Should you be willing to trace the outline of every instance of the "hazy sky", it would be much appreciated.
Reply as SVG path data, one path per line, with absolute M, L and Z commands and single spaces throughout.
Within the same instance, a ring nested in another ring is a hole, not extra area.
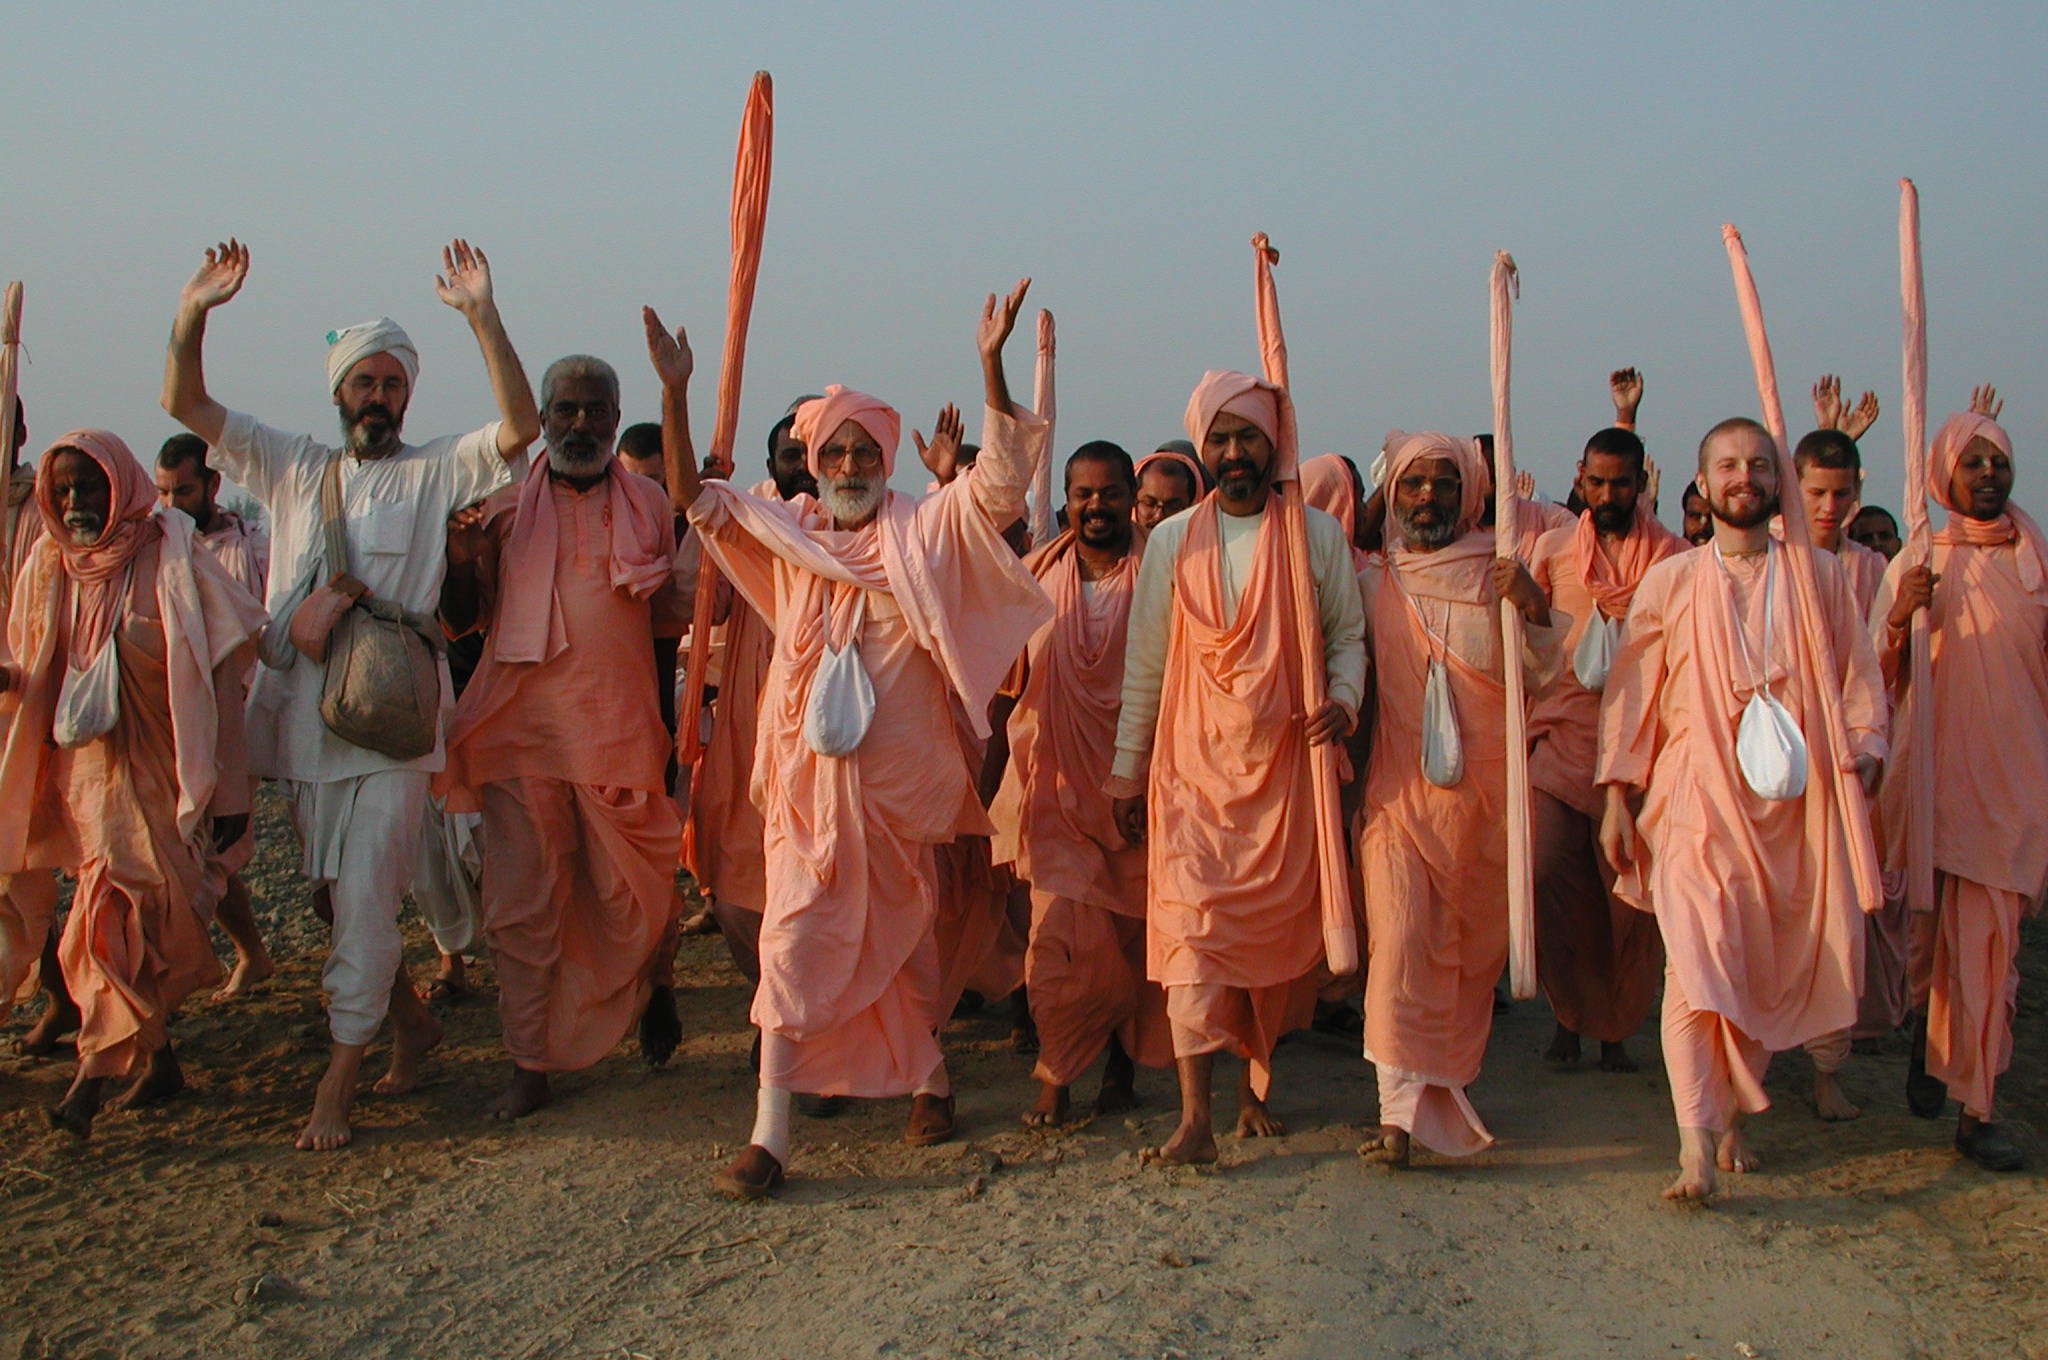
M 459 233 L 490 251 L 505 319 L 531 375 L 571 350 L 609 356 L 624 374 L 627 421 L 655 415 L 637 308 L 646 301 L 689 328 L 698 354 L 697 425 L 708 432 L 723 318 L 731 155 L 748 76 L 763 67 L 776 77 L 775 177 L 741 421 L 742 472 L 789 397 L 836 380 L 884 395 L 921 429 L 944 400 L 979 407 L 972 331 L 982 295 L 1028 273 L 1060 328 L 1058 449 L 1109 437 L 1139 453 L 1172 436 L 1203 368 L 1256 366 L 1249 235 L 1265 229 L 1284 253 L 1279 278 L 1305 451 L 1371 456 L 1390 427 L 1472 432 L 1489 426 L 1485 285 L 1495 247 L 1519 260 L 1515 408 L 1518 453 L 1558 498 L 1586 434 L 1608 421 L 1605 373 L 1632 362 L 1649 378 L 1641 428 L 1656 454 L 1682 469 L 1709 423 L 1756 409 L 1718 225 L 1745 230 L 1797 433 L 1811 424 L 1806 388 L 1824 370 L 1879 392 L 1886 414 L 1865 442 L 1873 500 L 1895 504 L 1899 478 L 1896 177 L 1911 174 L 1923 193 L 1934 418 L 1986 378 L 2007 389 L 2025 500 L 2045 420 L 2039 370 L 2048 318 L 2040 245 L 2048 6 L 1796 5 L 748 5 L 721 6 L 5 6 L 8 132 L 0 140 L 0 277 L 24 279 L 32 447 L 75 425 L 109 425 L 147 457 L 172 427 L 156 405 L 164 338 L 177 291 L 206 244 L 233 233 L 253 245 L 254 275 L 210 331 L 207 371 L 214 394 L 275 424 L 332 434 L 321 371 L 326 330 L 388 312 L 414 333 L 424 364 L 406 430 L 416 438 L 480 425 L 492 411 L 475 345 L 430 289 L 441 243 Z M 1024 333 L 1012 345 L 1012 384 L 1028 394 L 1032 345 Z

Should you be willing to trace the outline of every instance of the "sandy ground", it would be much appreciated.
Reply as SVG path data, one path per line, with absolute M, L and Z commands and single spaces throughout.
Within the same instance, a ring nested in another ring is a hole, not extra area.
M 48 1131 L 40 1107 L 63 1089 L 66 1062 L 0 1058 L 1 1356 L 1222 1357 L 1952 1357 L 2048 1356 L 2048 1186 L 2037 1172 L 1994 1178 L 1957 1161 L 1950 1127 L 1904 1114 L 1902 1050 L 1855 1058 L 1846 1083 L 1867 1114 L 1853 1125 L 1821 1125 L 1805 1107 L 1806 1059 L 1782 1055 L 1770 1083 L 1777 1106 L 1754 1126 L 1767 1165 L 1711 1210 L 1679 1210 L 1658 1201 L 1676 1149 L 1652 1025 L 1635 1043 L 1644 1072 L 1553 1071 L 1538 1058 L 1551 1022 L 1538 1001 L 1500 1019 L 1474 1099 L 1503 1142 L 1488 1156 L 1393 1176 L 1360 1164 L 1354 1150 L 1374 1112 L 1370 1076 L 1351 1043 L 1303 1035 L 1280 1051 L 1276 1107 L 1294 1132 L 1260 1143 L 1226 1139 L 1221 1170 L 1160 1172 L 1135 1161 L 1173 1125 L 1171 1075 L 1143 1073 L 1141 1110 L 1044 1135 L 1015 1122 L 1032 1090 L 998 1012 L 958 1019 L 946 1033 L 961 1098 L 961 1141 L 918 1151 L 899 1143 L 905 1101 L 866 1104 L 833 1121 L 799 1120 L 790 1188 L 781 1201 L 742 1207 L 714 1197 L 708 1178 L 744 1138 L 752 1112 L 744 992 L 714 938 L 687 941 L 680 962 L 686 1043 L 666 1070 L 649 1072 L 629 1045 L 590 1072 L 560 1082 L 554 1106 L 510 1129 L 481 1114 L 506 1075 L 489 990 L 443 1010 L 450 1036 L 415 1095 L 362 1101 L 356 1146 L 334 1156 L 296 1153 L 289 1144 L 325 1052 L 318 991 L 319 937 L 294 878 L 289 837 L 271 836 L 254 877 L 284 968 L 250 1000 L 193 1003 L 174 1030 L 191 1087 L 159 1109 L 104 1117 L 89 1146 Z M 2039 1165 L 2047 1163 L 2048 932 L 2030 932 L 2017 1065 L 2004 1084 L 2011 1126 Z M 422 977 L 430 954 L 416 934 L 411 955 Z

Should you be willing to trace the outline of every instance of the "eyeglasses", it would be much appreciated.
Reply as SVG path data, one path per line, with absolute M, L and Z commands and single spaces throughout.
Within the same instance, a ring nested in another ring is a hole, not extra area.
M 883 455 L 879 449 L 871 446 L 865 446 L 850 450 L 825 449 L 818 452 L 817 459 L 820 468 L 842 468 L 850 466 L 858 470 L 869 471 L 880 467 Z

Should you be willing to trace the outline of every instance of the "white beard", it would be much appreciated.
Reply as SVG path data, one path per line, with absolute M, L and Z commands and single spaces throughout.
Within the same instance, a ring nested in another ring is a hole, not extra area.
M 865 520 L 878 509 L 887 488 L 879 481 L 873 479 L 820 477 L 819 502 L 840 525 L 855 525 Z

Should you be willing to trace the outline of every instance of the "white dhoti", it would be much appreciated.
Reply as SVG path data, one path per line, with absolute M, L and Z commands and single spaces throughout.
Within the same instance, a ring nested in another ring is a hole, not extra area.
M 295 819 L 305 852 L 305 874 L 313 884 L 328 886 L 333 917 L 331 945 L 323 976 L 332 1039 L 339 1044 L 368 1045 L 386 1017 L 392 984 L 403 961 L 398 919 L 399 906 L 416 867 L 431 774 L 419 770 L 393 769 L 329 781 L 289 783 Z
M 481 820 L 480 813 L 447 813 L 441 799 L 429 797 L 424 809 L 418 856 L 412 883 L 412 897 L 438 948 L 445 955 L 464 955 L 476 947 L 481 921 L 481 856 L 476 835 Z

